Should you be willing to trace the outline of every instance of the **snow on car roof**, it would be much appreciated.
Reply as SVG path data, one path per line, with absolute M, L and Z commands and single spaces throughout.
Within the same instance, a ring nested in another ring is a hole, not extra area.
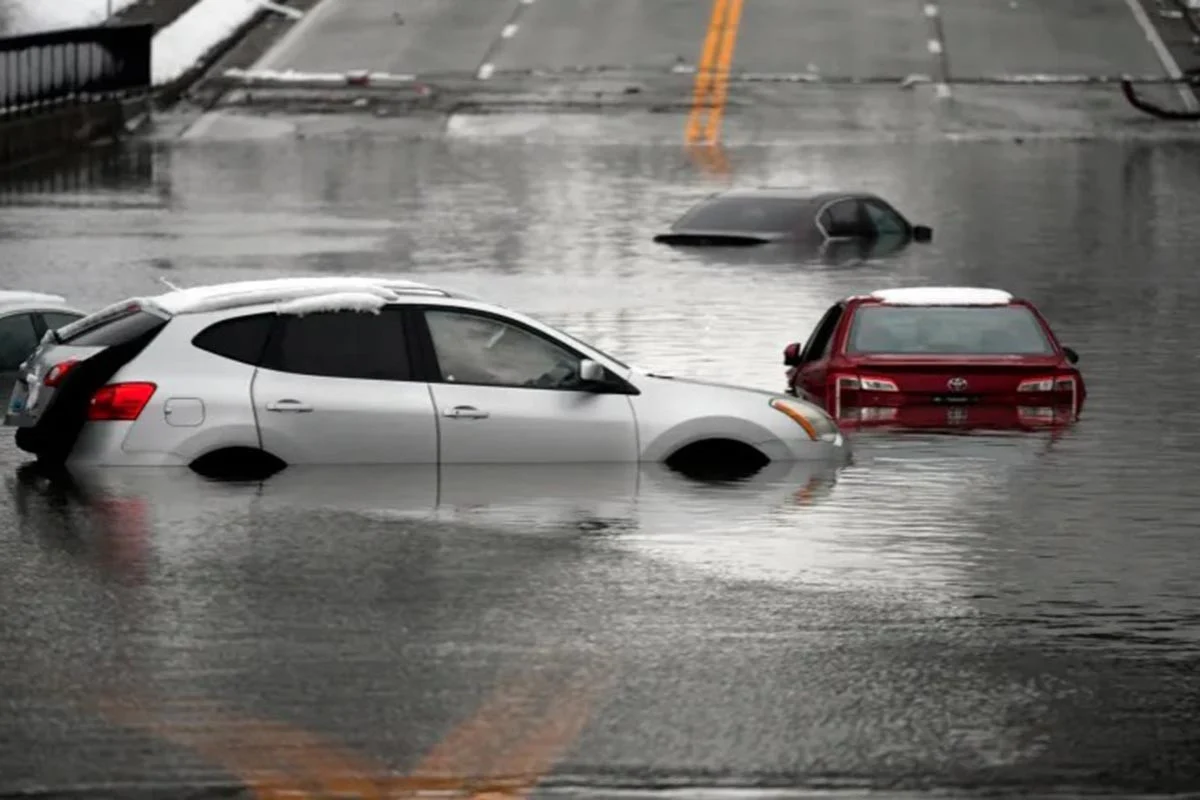
M 341 295 L 351 293 L 376 295 L 385 302 L 397 299 L 400 294 L 428 294 L 448 297 L 450 292 L 428 285 L 400 279 L 369 277 L 331 277 L 299 277 L 236 282 L 181 289 L 145 299 L 152 305 L 172 315 L 195 313 L 276 302 L 283 303 L 308 298 Z
M 18 290 L 0 290 L 0 305 L 12 305 L 30 303 L 45 303 L 59 305 L 66 305 L 66 300 L 63 296 L 46 293 Z
M 987 288 L 959 287 L 910 287 L 873 291 L 870 297 L 885 304 L 921 306 L 938 305 L 959 305 L 986 306 L 1009 305 L 1015 297 L 1006 291 Z

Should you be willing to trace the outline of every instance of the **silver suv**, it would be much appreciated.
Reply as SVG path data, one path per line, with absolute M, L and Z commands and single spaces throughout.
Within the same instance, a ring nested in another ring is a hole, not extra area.
M 21 368 L 4 422 L 17 428 L 17 445 L 43 460 L 85 466 L 191 466 L 201 472 L 235 471 L 253 463 L 273 472 L 289 464 L 416 464 L 638 462 L 744 464 L 750 472 L 771 460 L 812 460 L 846 455 L 846 445 L 833 420 L 817 406 L 772 392 L 681 379 L 641 371 L 528 316 L 451 291 L 395 279 L 337 277 L 250 281 L 187 289 L 115 304 L 51 334 Z

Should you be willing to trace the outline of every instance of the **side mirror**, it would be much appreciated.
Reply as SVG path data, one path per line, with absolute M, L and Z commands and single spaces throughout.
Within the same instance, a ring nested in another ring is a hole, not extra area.
M 605 382 L 606 378 L 606 372 L 603 366 L 594 360 L 588 359 L 583 359 L 580 363 L 579 371 L 580 381 L 586 384 L 596 384 Z
M 1078 363 L 1079 359 L 1079 355 L 1073 348 L 1067 347 L 1063 347 L 1063 351 L 1069 363 L 1074 364 Z
M 784 350 L 784 358 L 783 362 L 785 366 L 790 367 L 800 366 L 800 356 L 803 349 L 801 343 L 789 343 Z
M 933 231 L 931 227 L 923 225 L 915 225 L 912 229 L 912 234 L 914 241 L 925 243 L 932 241 Z

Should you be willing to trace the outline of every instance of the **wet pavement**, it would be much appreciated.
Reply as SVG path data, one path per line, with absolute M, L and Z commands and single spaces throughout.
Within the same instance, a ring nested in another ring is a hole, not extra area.
M 744 485 L 702 485 L 655 467 L 291 470 L 262 485 L 213 485 L 188 474 L 112 472 L 53 482 L 28 470 L 7 437 L 1 437 L 7 499 L 0 511 L 0 792 L 133 796 L 254 785 L 254 796 L 400 796 L 412 790 L 515 791 L 540 779 L 539 795 L 617 796 L 617 790 L 722 789 L 860 792 L 870 788 L 1048 793 L 1200 791 L 1200 590 L 1197 369 L 1200 172 L 1189 132 L 1138 118 L 1110 87 L 956 87 L 949 106 L 929 87 L 746 87 L 731 88 L 722 148 L 684 149 L 684 112 L 550 115 L 542 111 L 435 118 L 229 112 L 183 143 L 159 141 L 55 182 L 31 182 L 0 196 L 0 254 L 9 284 L 57 292 L 91 305 L 184 284 L 292 273 L 392 272 L 467 290 L 531 312 L 636 363 L 711 379 L 783 388 L 781 352 L 841 296 L 890 285 L 996 285 L 1033 298 L 1080 360 L 1090 391 L 1082 422 L 1059 435 L 853 434 L 854 463 L 776 466 Z M 570 63 L 667 64 L 681 48 L 695 61 L 710 10 L 672 2 L 538 3 L 511 20 L 492 7 L 488 23 L 520 26 L 499 45 L 474 33 L 482 4 L 408 3 L 400 45 L 361 32 L 395 3 L 343 4 L 308 27 L 315 43 L 276 65 L 333 70 L 355 51 L 374 68 L 470 70 Z M 868 187 L 935 229 L 934 242 L 893 252 L 673 251 L 649 240 L 696 199 L 728 185 Z M 952 70 L 1153 71 L 1155 56 L 1121 3 L 1090 2 L 1086 35 L 1033 3 L 1003 21 L 961 2 L 944 19 Z M 747 1 L 735 59 L 747 69 L 886 73 L 936 69 L 921 41 L 922 7 L 875 16 L 858 2 L 815 5 L 812 19 L 862 35 L 861 50 L 798 31 L 787 59 L 787 6 Z M 946 142 L 947 120 L 966 120 L 985 136 Z M 691 76 L 666 72 L 654 93 L 690 92 Z M 458 45 L 434 40 L 455 22 Z

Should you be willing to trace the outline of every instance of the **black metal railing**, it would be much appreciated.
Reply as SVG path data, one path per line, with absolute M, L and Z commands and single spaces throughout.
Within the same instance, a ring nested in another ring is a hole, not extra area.
M 0 115 L 33 114 L 64 105 L 114 99 L 148 93 L 151 88 L 151 45 L 154 29 L 150 24 L 69 29 L 0 39 Z

